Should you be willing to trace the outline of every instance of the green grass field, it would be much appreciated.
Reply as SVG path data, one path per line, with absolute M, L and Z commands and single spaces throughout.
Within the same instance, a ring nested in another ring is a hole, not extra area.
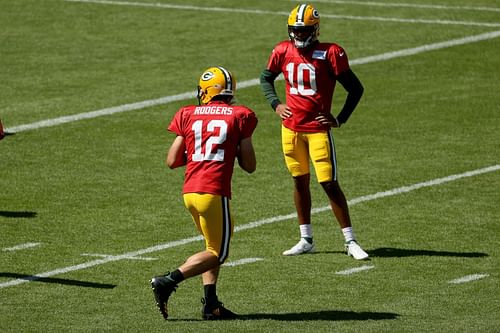
M 312 178 L 313 224 L 317 254 L 283 258 L 281 252 L 295 244 L 299 235 L 292 198 L 292 183 L 281 154 L 279 123 L 255 83 L 275 43 L 286 38 L 286 15 L 297 2 L 256 0 L 172 1 L 122 1 L 0 0 L 0 117 L 10 134 L 0 142 L 0 332 L 500 332 L 500 0 L 453 0 L 321 1 L 313 2 L 322 16 L 320 40 L 337 42 L 347 50 L 352 67 L 365 86 L 365 96 L 347 124 L 334 132 L 342 186 L 350 201 L 351 216 L 358 239 L 371 258 L 360 263 L 344 255 L 342 237 L 320 186 Z M 177 108 L 195 102 L 194 93 L 201 71 L 217 64 L 233 71 L 239 83 L 238 101 L 254 109 L 260 121 L 254 137 L 259 169 L 253 175 L 234 170 L 232 210 L 237 226 L 228 263 L 242 264 L 222 268 L 217 293 L 228 308 L 242 315 L 241 321 L 207 322 L 200 320 L 202 289 L 199 277 L 183 282 L 169 302 L 171 320 L 165 322 L 157 311 L 149 283 L 151 276 L 174 269 L 203 246 L 181 199 L 183 169 L 169 170 L 164 164 L 165 153 L 174 136 L 165 130 Z M 332 108 L 337 114 L 345 94 L 339 85 Z M 283 93 L 283 80 L 276 84 Z

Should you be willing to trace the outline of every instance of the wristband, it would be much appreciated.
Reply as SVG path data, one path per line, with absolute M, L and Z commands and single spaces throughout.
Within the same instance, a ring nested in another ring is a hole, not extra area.
M 271 102 L 271 106 L 273 110 L 276 110 L 277 106 L 282 103 L 278 100 L 274 100 Z

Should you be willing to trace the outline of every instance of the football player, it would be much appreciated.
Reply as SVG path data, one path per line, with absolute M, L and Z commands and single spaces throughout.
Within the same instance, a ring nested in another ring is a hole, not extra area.
M 180 282 L 194 276 L 201 275 L 204 288 L 204 296 L 202 300 L 202 317 L 207 320 L 234 319 L 237 315 L 224 307 L 217 297 L 216 288 L 220 265 L 225 261 L 229 253 L 229 246 L 233 230 L 233 222 L 229 206 L 231 195 L 231 181 L 235 159 L 243 170 L 251 174 L 256 168 L 256 160 L 252 140 L 252 135 L 257 125 L 257 118 L 252 110 L 244 106 L 232 104 L 236 83 L 232 74 L 223 67 L 212 67 L 204 71 L 199 81 L 198 92 L 199 106 L 191 105 L 179 109 L 167 129 L 177 135 L 167 153 L 166 163 L 171 169 L 186 165 L 183 193 L 184 204 L 190 213 L 195 224 L 205 241 L 205 250 L 191 256 L 177 269 L 165 275 L 152 277 L 151 284 L 157 305 L 164 318 L 168 318 L 167 303 L 170 296 Z
M 295 255 L 314 252 L 313 236 L 311 224 L 311 204 L 309 159 L 315 169 L 317 179 L 327 195 L 333 212 L 343 232 L 347 254 L 359 260 L 368 258 L 368 254 L 357 243 L 352 227 L 346 198 L 339 184 L 335 148 L 331 129 L 341 127 L 348 119 L 360 100 L 364 89 L 360 81 L 350 68 L 346 51 L 340 46 L 334 43 L 323 43 L 318 40 L 320 28 L 320 16 L 315 8 L 307 4 L 300 4 L 293 9 L 288 18 L 288 30 L 289 40 L 278 43 L 270 56 L 267 67 L 261 74 L 260 81 L 264 95 L 275 112 L 282 119 L 282 147 L 286 165 L 294 180 L 294 200 L 297 212 L 301 238 L 297 244 L 288 250 L 284 251 L 282 255 Z M 331 112 L 332 99 L 337 80 L 347 92 L 347 97 L 339 114 L 335 117 Z M 281 72 L 286 80 L 286 103 L 281 102 L 274 87 L 274 81 Z

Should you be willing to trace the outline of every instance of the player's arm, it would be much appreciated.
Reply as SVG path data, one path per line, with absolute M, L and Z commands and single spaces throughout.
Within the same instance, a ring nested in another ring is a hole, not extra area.
M 186 151 L 185 141 L 184 137 L 180 136 L 176 136 L 176 137 L 170 147 L 167 155 L 166 162 L 167 166 L 171 169 L 178 168 L 176 167 L 184 166 L 187 162 L 185 151 Z
M 275 89 L 274 82 L 280 73 L 274 73 L 267 69 L 262 71 L 260 78 L 260 82 L 261 88 L 265 97 L 273 109 L 276 110 L 276 108 L 281 102 L 277 94 Z
M 277 94 L 275 89 L 274 82 L 279 74 L 280 73 L 275 73 L 267 69 L 262 71 L 260 78 L 260 82 L 261 88 L 265 97 L 275 112 L 283 119 L 290 117 L 292 113 L 289 107 L 281 102 Z
M 249 173 L 253 173 L 256 169 L 256 157 L 251 137 L 247 137 L 240 141 L 237 153 L 237 158 L 239 166 L 244 170 Z
M 343 107 L 339 114 L 336 118 L 339 126 L 347 121 L 350 116 L 356 107 L 362 96 L 364 91 L 363 85 L 361 83 L 358 78 L 351 69 L 347 69 L 349 70 L 343 72 L 338 76 L 337 81 L 341 83 L 341 84 L 347 92 L 347 96 Z

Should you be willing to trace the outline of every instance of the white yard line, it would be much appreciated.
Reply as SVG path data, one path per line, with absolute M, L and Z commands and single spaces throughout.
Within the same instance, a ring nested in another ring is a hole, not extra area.
M 468 275 L 460 278 L 449 281 L 448 282 L 448 283 L 453 284 L 459 284 L 466 283 L 478 280 L 489 276 L 489 274 L 471 274 L 473 275 Z
M 83 263 L 78 265 L 70 266 L 49 271 L 31 276 L 24 279 L 16 279 L 0 283 L 0 289 L 18 285 L 28 282 L 52 276 L 85 269 L 121 260 L 125 260 L 148 253 L 156 252 L 170 248 L 176 247 L 202 240 L 202 235 L 161 244 L 147 248 L 114 256 L 108 256 L 104 258 Z M 363 202 L 378 199 L 384 197 L 402 194 L 422 188 L 439 185 L 444 183 L 495 171 L 500 170 L 500 165 L 496 165 L 489 167 L 449 176 L 420 183 L 393 189 L 388 191 L 377 193 L 356 198 L 348 202 L 350 206 Z M 277 216 L 257 221 L 242 225 L 235 228 L 235 232 L 255 228 L 260 226 L 290 219 L 296 217 L 295 213 L 286 215 Z M 330 209 L 329 206 L 313 209 L 312 214 Z
M 158 260 L 158 258 L 146 257 L 137 256 L 134 256 L 126 258 L 122 258 L 120 259 L 136 260 L 153 261 Z M 81 256 L 93 257 L 108 258 L 113 257 L 113 255 L 101 254 L 86 253 L 82 253 Z
M 290 11 L 274 11 L 254 9 L 249 9 L 222 7 L 210 7 L 186 5 L 155 3 L 133 2 L 102 0 L 64 0 L 68 2 L 88 3 L 121 6 L 127 6 L 144 7 L 164 9 L 189 10 L 196 11 L 224 12 L 231 13 L 238 13 L 262 15 L 271 15 L 288 16 Z M 480 26 L 487 27 L 499 27 L 500 23 L 490 22 L 457 21 L 451 20 L 410 19 L 384 17 L 364 16 L 360 16 L 340 15 L 321 13 L 321 18 L 328 18 L 354 20 L 391 22 L 406 23 L 431 24 L 452 25 Z M 434 9 L 445 9 L 442 7 L 430 7 Z M 469 9 L 476 8 L 474 7 L 470 7 Z M 406 7 L 411 7 L 406 4 Z
M 406 8 L 429 9 L 434 9 L 450 11 L 451 10 L 474 11 L 483 11 L 500 12 L 500 8 L 493 7 L 477 6 L 456 6 L 433 4 L 428 5 L 424 4 L 398 3 L 375 2 L 371 1 L 359 1 L 327 0 L 315 0 L 315 2 L 320 3 L 340 4 L 355 5 L 367 6 L 374 7 L 393 7 Z M 292 2 L 296 2 L 296 0 L 286 0 Z
M 163 97 L 157 99 L 149 100 L 117 106 L 89 112 L 49 119 L 5 129 L 6 132 L 12 132 L 16 133 L 26 131 L 33 130 L 41 128 L 54 126 L 86 119 L 90 119 L 124 112 L 138 110 L 149 107 L 166 104 L 176 101 L 180 101 L 190 99 L 196 96 L 196 92 L 188 92 L 175 95 Z
M 336 272 L 335 274 L 340 275 L 349 275 L 360 272 L 368 270 L 375 268 L 375 266 L 371 265 L 364 265 L 362 266 L 353 268 L 341 271 Z
M 364 196 L 349 200 L 349 204 L 352 205 L 363 202 L 377 199 L 390 196 L 397 195 L 410 192 L 416 190 L 427 187 L 431 187 L 453 181 L 461 179 L 475 176 L 486 173 L 494 172 L 500 170 L 500 165 L 494 165 L 487 167 L 483 168 L 449 176 L 428 181 L 415 184 L 409 186 L 405 186 L 386 191 Z
M 194 98 L 197 94 L 193 91 L 149 100 L 107 108 L 99 110 L 44 120 L 28 124 L 20 125 L 4 129 L 7 132 L 12 132 L 16 133 L 48 127 L 76 121 L 110 115 L 117 113 L 132 111 L 154 106 L 166 104 L 176 101 L 180 101 Z M 418 47 L 410 48 L 351 60 L 350 64 L 354 66 L 357 65 L 373 63 L 403 57 L 410 56 L 431 51 L 472 43 L 493 39 L 500 37 L 500 31 L 494 31 L 452 40 L 430 44 L 423 45 Z M 259 78 L 240 82 L 239 88 L 253 87 L 259 85 Z
M 249 9 L 222 7 L 207 7 L 201 6 L 185 5 L 162 3 L 156 3 L 134 2 L 122 1 L 100 0 L 63 0 L 67 2 L 84 3 L 99 4 L 121 6 L 144 7 L 164 9 L 189 10 L 194 11 L 222 12 L 233 13 L 255 14 L 260 15 L 289 15 L 289 12 L 273 11 L 254 9 Z
M 41 244 L 42 243 L 34 242 L 29 242 L 31 243 L 26 243 L 17 245 L 12 247 L 4 248 L 3 247 L 2 251 L 9 252 L 17 251 L 40 246 Z
M 351 206 L 364 202 L 370 201 L 392 196 L 398 195 L 427 187 L 431 187 L 460 179 L 500 170 L 500 164 L 467 172 L 461 174 L 457 174 L 424 182 L 414 184 L 409 186 L 405 186 L 385 191 L 363 196 L 348 200 L 348 205 Z M 257 227 L 263 225 L 291 219 L 297 217 L 296 213 L 291 213 L 291 214 L 273 217 L 235 227 L 235 231 L 240 231 Z M 321 212 L 328 211 L 332 208 L 329 205 L 312 209 L 312 214 L 320 213 Z
M 500 31 L 494 31 L 477 35 L 440 42 L 431 44 L 423 45 L 418 47 L 406 49 L 385 53 L 378 55 L 361 58 L 350 61 L 350 65 L 357 65 L 370 63 L 388 60 L 396 58 L 404 57 L 414 55 L 431 51 L 453 47 L 487 40 L 494 39 L 500 37 Z
M 264 260 L 263 258 L 244 258 L 238 260 L 224 263 L 222 266 L 231 267 L 252 263 Z
M 470 26 L 487 27 L 491 27 L 493 28 L 500 27 L 500 23 L 492 22 L 482 22 L 466 21 L 444 20 L 418 19 L 414 19 L 392 18 L 388 17 L 366 16 L 337 15 L 322 14 L 321 16 L 330 18 L 339 19 L 353 20 L 368 21 L 391 22 L 403 23 L 424 24 L 452 25 Z

